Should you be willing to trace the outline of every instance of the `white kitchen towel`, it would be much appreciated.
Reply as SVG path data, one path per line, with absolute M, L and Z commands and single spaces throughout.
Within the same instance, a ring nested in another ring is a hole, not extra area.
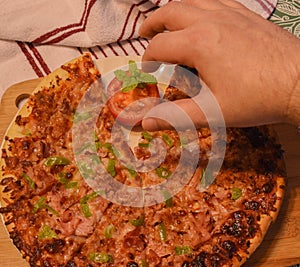
M 171 1 L 169 0 L 52 0 L 1 0 L 0 5 L 0 97 L 8 86 L 21 81 L 45 76 L 65 62 L 80 55 L 84 52 L 90 52 L 95 59 L 103 57 L 123 55 L 141 55 L 148 44 L 148 40 L 138 37 L 138 31 L 139 27 L 146 17 L 157 8 Z M 237 0 L 265 18 L 269 17 L 276 5 L 277 0 Z

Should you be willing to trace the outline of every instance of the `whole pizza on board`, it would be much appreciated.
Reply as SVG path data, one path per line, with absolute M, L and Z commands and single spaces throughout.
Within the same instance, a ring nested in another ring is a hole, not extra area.
M 238 129 L 228 127 L 226 140 L 213 136 L 208 128 L 197 129 L 196 134 L 188 130 L 180 132 L 173 130 L 150 132 L 135 129 L 130 147 L 124 137 L 128 132 L 128 124 L 139 124 L 141 118 L 136 116 L 134 102 L 138 100 L 149 109 L 160 101 L 175 100 L 197 94 L 197 81 L 187 79 L 184 73 L 176 70 L 161 100 L 154 76 L 143 74 L 133 62 L 129 62 L 129 70 L 115 72 L 116 78 L 108 91 L 100 80 L 101 76 L 88 53 L 79 58 L 67 63 L 44 79 L 18 114 L 6 134 L 1 153 L 1 212 L 11 240 L 31 266 L 76 267 L 117 266 L 134 267 L 170 266 L 193 267 L 241 266 L 261 243 L 270 223 L 276 219 L 283 197 L 285 185 L 285 171 L 281 149 L 270 127 L 258 127 Z M 212 154 L 212 142 L 227 147 L 222 164 L 215 178 L 207 167 Z M 179 181 L 167 184 L 175 173 Z M 142 100 L 150 95 L 152 100 Z M 184 168 L 177 168 L 180 163 Z M 183 153 L 186 159 L 181 160 Z

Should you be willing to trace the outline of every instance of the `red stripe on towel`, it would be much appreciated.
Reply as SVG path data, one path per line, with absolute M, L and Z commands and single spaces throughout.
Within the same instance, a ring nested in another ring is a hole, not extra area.
M 50 44 L 57 43 L 78 32 L 81 32 L 85 30 L 88 19 L 92 8 L 96 2 L 98 0 L 91 0 L 88 4 L 88 1 L 86 0 L 85 4 L 85 8 L 79 23 L 75 23 L 67 25 L 66 26 L 57 28 L 33 40 L 33 42 L 38 43 Z M 59 34 L 59 33 L 63 33 L 62 34 L 54 38 L 50 39 L 50 38 L 55 36 Z
M 32 68 L 38 77 L 42 77 L 44 76 L 42 72 L 36 63 L 34 59 L 31 55 L 27 48 L 26 47 L 25 43 L 17 41 L 18 42 L 16 42 L 25 56 Z
M 35 57 L 38 61 L 43 70 L 46 74 L 47 75 L 51 73 L 51 71 L 41 55 L 37 49 L 33 44 L 29 43 L 27 43 L 28 46 L 33 53 Z

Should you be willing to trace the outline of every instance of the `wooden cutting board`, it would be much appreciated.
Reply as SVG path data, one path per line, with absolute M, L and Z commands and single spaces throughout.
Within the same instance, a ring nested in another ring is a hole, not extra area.
M 256 267 L 260 266 L 269 267 L 283 267 L 298 263 L 300 263 L 300 134 L 295 127 L 288 125 L 274 125 L 275 128 L 278 133 L 280 141 L 285 151 L 285 157 L 288 175 L 288 185 L 284 202 L 276 222 L 270 228 L 263 242 L 251 258 L 245 265 L 245 267 Z M 16 84 L 7 89 L 3 96 L 0 107 L 0 140 L 2 141 L 6 130 L 10 124 L 18 109 L 18 103 L 23 99 L 30 94 L 39 82 L 39 79 L 35 79 Z M 29 265 L 22 258 L 10 240 L 3 224 L 4 223 L 0 223 L 0 267 L 28 267 Z

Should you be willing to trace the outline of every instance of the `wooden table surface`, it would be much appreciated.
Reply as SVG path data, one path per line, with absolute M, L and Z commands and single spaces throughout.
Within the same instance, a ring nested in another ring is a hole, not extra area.
M 258 266 L 271 267 L 285 267 L 296 263 L 300 263 L 300 134 L 295 126 L 288 125 L 274 125 L 285 153 L 285 158 L 288 176 L 288 184 L 285 197 L 284 202 L 276 222 L 272 224 L 263 242 L 251 258 L 245 265 L 245 267 L 254 267 Z M 2 140 L 6 130 L 18 110 L 16 102 L 30 94 L 40 80 L 30 80 L 15 85 L 9 88 L 3 96 L 0 108 L 0 140 Z M 28 267 L 29 265 L 22 258 L 11 242 L 5 229 L 3 223 L 0 223 L 0 267 Z

